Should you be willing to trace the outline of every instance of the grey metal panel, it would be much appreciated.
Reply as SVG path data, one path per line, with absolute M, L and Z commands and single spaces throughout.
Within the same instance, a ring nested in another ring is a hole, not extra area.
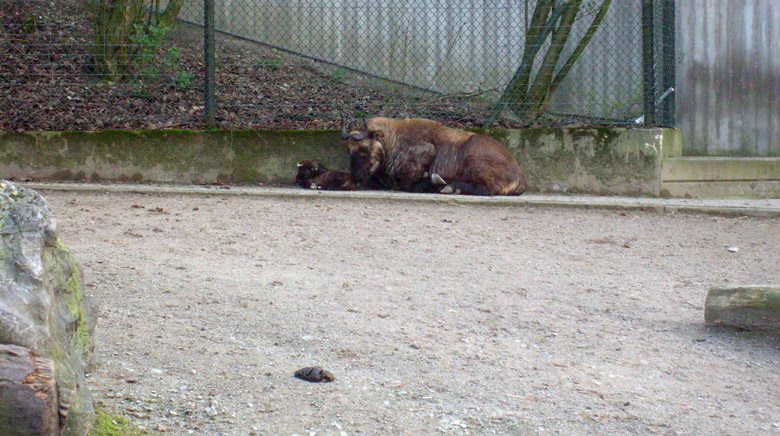
M 678 13 L 677 51 L 678 55 L 677 94 L 677 113 L 678 127 L 683 131 L 684 153 L 689 154 L 767 156 L 780 155 L 780 13 L 777 0 L 690 0 L 677 3 Z

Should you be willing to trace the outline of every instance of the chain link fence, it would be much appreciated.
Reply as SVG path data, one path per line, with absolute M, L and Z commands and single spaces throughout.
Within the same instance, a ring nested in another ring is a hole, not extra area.
M 245 128 L 337 128 L 340 118 L 379 115 L 398 117 L 421 116 L 460 127 L 673 124 L 674 48 L 674 1 L 546 0 L 288 0 L 135 0 L 135 9 L 128 9 L 134 0 L 0 0 L 0 101 L 7 110 L 0 117 L 1 130 L 53 130 L 72 129 L 204 127 Z M 125 30 L 124 38 L 117 37 L 119 27 Z M 165 16 L 174 10 L 179 20 Z

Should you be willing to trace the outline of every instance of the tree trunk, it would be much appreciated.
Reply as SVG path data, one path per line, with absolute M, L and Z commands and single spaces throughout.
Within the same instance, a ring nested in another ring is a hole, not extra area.
M 584 50 L 590 42 L 595 33 L 600 27 L 613 0 L 604 0 L 599 9 L 593 21 L 580 42 L 572 54 L 567 60 L 552 82 L 550 93 L 554 92 L 557 87 L 564 78 L 565 78 Z
M 521 105 L 527 98 L 528 85 L 531 77 L 535 58 L 538 53 L 560 14 L 559 7 L 554 9 L 553 0 L 539 0 L 534 10 L 530 25 L 526 28 L 525 47 L 520 65 L 509 82 L 501 97 L 489 116 L 485 127 L 488 127 L 503 109 L 505 105 L 511 107 Z
M 553 2 L 550 0 L 540 0 L 537 4 L 532 17 L 531 22 L 527 30 L 525 40 L 525 48 L 520 67 L 516 73 L 517 77 L 510 85 L 509 94 L 515 97 L 519 100 L 524 100 L 526 95 L 528 84 L 530 80 L 534 59 L 547 35 L 550 30 L 544 26 L 553 11 Z
M 130 42 L 129 38 L 133 31 L 133 26 L 141 17 L 143 2 L 135 0 L 96 0 L 90 3 L 93 11 L 95 46 L 95 67 L 98 73 L 104 76 L 104 80 L 111 82 L 119 81 L 129 65 L 132 63 Z
M 726 325 L 751 330 L 762 330 L 780 333 L 780 286 L 744 286 L 742 287 L 718 287 L 710 289 L 705 302 L 705 322 L 709 324 Z
M 0 345 L 0 436 L 56 436 L 59 432 L 58 402 L 54 371 L 54 364 L 52 360 L 39 356 L 27 348 L 13 345 Z
M 571 0 L 565 5 L 559 24 L 553 29 L 550 45 L 534 80 L 533 84 L 528 91 L 526 100 L 521 103 L 521 107 L 513 108 L 520 119 L 536 119 L 545 108 L 550 96 L 550 90 L 561 55 L 571 33 L 572 26 L 579 11 L 582 0 Z
M 119 80 L 137 65 L 138 58 L 137 54 L 138 48 L 131 42 L 131 36 L 139 31 L 148 32 L 151 25 L 170 30 L 174 27 L 176 19 L 184 3 L 184 0 L 170 0 L 165 10 L 161 12 L 158 10 L 159 2 L 154 2 L 151 9 L 145 9 L 144 0 L 92 0 L 90 4 L 93 14 L 95 45 L 95 66 L 98 73 L 104 76 L 105 81 L 114 82 Z
M 508 108 L 524 121 L 531 122 L 540 117 L 544 112 L 552 94 L 570 71 L 602 23 L 611 4 L 611 0 L 602 0 L 593 20 L 582 39 L 578 41 L 574 51 L 559 68 L 562 54 L 571 34 L 572 27 L 583 7 L 583 0 L 569 0 L 563 3 L 557 3 L 552 0 L 539 0 L 536 4 L 531 22 L 526 31 L 525 46 L 520 65 L 507 86 L 499 101 L 489 115 L 486 125 L 487 128 L 504 108 Z M 535 59 L 550 34 L 550 42 L 541 65 L 534 76 L 533 72 Z
M 179 13 L 184 4 L 184 0 L 170 0 L 165 10 L 160 13 L 156 13 L 157 19 L 157 24 L 161 26 L 172 30 L 174 26 Z

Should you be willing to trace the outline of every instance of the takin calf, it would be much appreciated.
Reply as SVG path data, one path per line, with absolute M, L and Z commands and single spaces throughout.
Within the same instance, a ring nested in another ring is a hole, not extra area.
M 296 180 L 299 186 L 307 189 L 328 190 L 355 190 L 356 186 L 352 177 L 349 172 L 330 170 L 319 163 L 309 160 L 305 160 L 297 163 L 298 169 Z
M 515 159 L 502 144 L 486 136 L 458 129 L 450 128 L 431 120 L 417 118 L 413 119 L 395 119 L 383 117 L 373 117 L 362 121 L 362 128 L 350 132 L 342 125 L 341 138 L 348 142 L 352 178 L 360 185 L 368 185 L 374 181 L 389 189 L 416 192 L 437 192 L 447 194 L 487 195 L 521 195 L 526 189 L 526 177 Z

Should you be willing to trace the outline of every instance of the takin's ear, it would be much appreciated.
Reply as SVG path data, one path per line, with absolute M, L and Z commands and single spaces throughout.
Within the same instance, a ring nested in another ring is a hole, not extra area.
M 375 130 L 370 133 L 370 136 L 374 139 L 379 139 L 384 138 L 384 134 L 383 131 L 379 130 Z

